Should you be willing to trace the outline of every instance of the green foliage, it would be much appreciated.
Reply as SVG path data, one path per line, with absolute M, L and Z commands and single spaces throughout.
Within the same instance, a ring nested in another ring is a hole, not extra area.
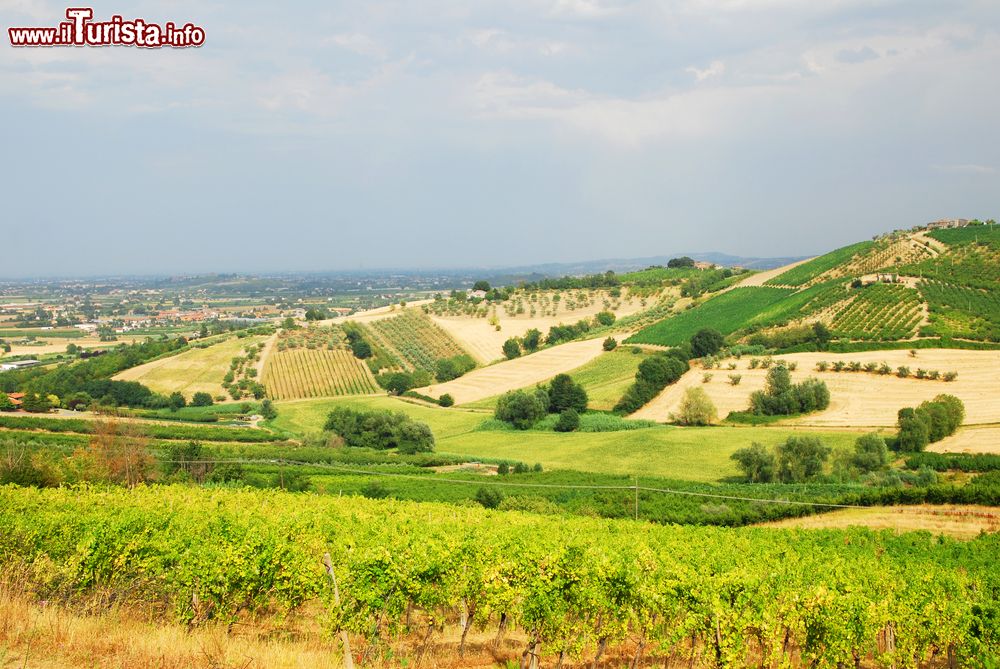
M 690 344 L 693 357 L 700 358 L 718 353 L 724 345 L 724 339 L 721 333 L 716 330 L 709 328 L 703 328 L 691 337 Z
M 610 336 L 603 341 L 602 346 L 603 350 L 607 352 L 613 351 L 617 348 L 618 344 L 617 340 L 614 337 Z
M 689 368 L 688 364 L 683 355 L 672 351 L 651 356 L 642 361 L 639 365 L 635 378 L 635 382 L 625 393 L 615 407 L 615 412 L 627 414 L 635 412 L 651 400 L 668 385 L 672 384 L 679 380 Z
M 748 412 L 756 415 L 767 416 L 790 415 L 823 410 L 829 406 L 830 394 L 825 382 L 811 377 L 798 384 L 792 384 L 788 368 L 783 364 L 777 364 L 769 369 L 764 391 L 757 391 L 751 394 Z
M 615 313 L 605 310 L 596 314 L 595 317 L 596 324 L 600 326 L 610 326 L 615 322 L 616 318 Z
M 498 400 L 495 415 L 496 419 L 510 424 L 520 430 L 527 430 L 548 413 L 549 405 L 549 398 L 547 392 L 543 389 L 537 389 L 532 392 L 520 390 L 506 393 Z
M 426 424 L 417 422 L 404 413 L 384 411 L 362 411 L 344 407 L 337 407 L 331 411 L 324 426 L 324 430 L 334 432 L 344 440 L 345 445 L 350 447 L 369 448 L 380 450 L 397 449 L 401 453 L 411 454 L 433 451 L 435 440 L 430 428 Z
M 716 408 L 703 388 L 697 387 L 691 387 L 686 390 L 681 403 L 677 420 L 680 424 L 691 426 L 704 426 L 715 422 L 718 417 Z
M 746 481 L 750 483 L 770 483 L 776 480 L 778 471 L 776 458 L 768 449 L 759 443 L 755 442 L 749 447 L 737 450 L 730 457 L 735 462 L 742 472 Z
M 441 407 L 450 407 L 455 404 L 455 400 L 451 394 L 446 393 L 441 395 L 438 402 Z
M 214 401 L 210 393 L 204 392 L 195 392 L 192 398 L 191 406 L 196 407 L 205 407 L 214 405 Z
M 571 325 L 560 324 L 551 327 L 546 338 L 547 345 L 554 345 L 566 341 L 572 340 L 586 333 L 590 330 L 590 323 L 586 320 L 581 320 L 576 323 Z
M 521 356 L 521 346 L 520 341 L 516 338 L 512 337 L 507 339 L 502 346 L 503 353 L 507 359 L 513 359 Z
M 526 351 L 533 352 L 537 350 L 541 344 L 542 334 L 537 328 L 532 328 L 525 333 L 521 339 L 521 344 Z
M 552 379 L 548 389 L 549 405 L 549 413 L 562 413 L 568 409 L 572 409 L 579 414 L 587 411 L 588 397 L 584 388 L 578 384 L 567 374 L 560 374 Z
M 171 410 L 176 411 L 186 406 L 187 402 L 183 394 L 179 392 L 174 392 L 169 395 L 168 400 L 168 405 Z
M 572 408 L 567 408 L 559 414 L 559 418 L 554 427 L 555 432 L 571 432 L 577 430 L 580 426 L 580 418 L 578 412 Z
M 792 436 L 776 447 L 775 452 L 778 469 L 777 473 L 778 479 L 784 483 L 802 483 L 822 474 L 824 465 L 832 450 L 815 437 L 803 436 Z
M 504 496 L 497 488 L 491 487 L 482 487 L 477 490 L 474 500 L 486 509 L 495 509 L 500 506 Z
M 449 358 L 438 360 L 435 366 L 435 378 L 440 382 L 444 382 L 458 378 L 476 367 L 475 360 L 470 356 L 466 354 L 462 354 Z

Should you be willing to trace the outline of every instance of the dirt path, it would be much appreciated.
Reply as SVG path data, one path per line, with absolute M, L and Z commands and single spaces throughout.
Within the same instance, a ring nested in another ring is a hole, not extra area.
M 257 373 L 257 379 L 262 381 L 264 374 L 264 370 L 266 362 L 274 347 L 278 337 L 277 331 L 264 344 L 262 348 L 257 362 L 255 366 Z
M 473 402 L 545 381 L 558 374 L 570 371 L 585 364 L 603 352 L 603 337 L 590 340 L 571 342 L 540 351 L 536 353 L 475 370 L 458 379 L 445 383 L 440 383 L 418 389 L 417 392 L 435 397 L 450 393 L 458 404 Z

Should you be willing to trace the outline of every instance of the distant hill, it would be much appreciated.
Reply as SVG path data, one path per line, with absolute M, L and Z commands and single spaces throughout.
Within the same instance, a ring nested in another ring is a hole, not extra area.
M 889 348 L 933 346 L 962 347 L 995 347 L 1000 341 L 1000 227 L 979 225 L 957 228 L 899 231 L 835 250 L 798 265 L 767 280 L 763 286 L 739 287 L 708 299 L 641 330 L 628 341 L 665 345 L 680 345 L 701 327 L 718 329 L 730 342 L 757 343 L 783 350 L 806 350 L 817 346 L 813 323 L 822 323 L 829 330 L 836 348 Z

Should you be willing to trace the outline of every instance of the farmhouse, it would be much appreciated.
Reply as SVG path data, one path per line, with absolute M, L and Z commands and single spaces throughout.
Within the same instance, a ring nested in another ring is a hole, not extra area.
M 20 361 L 15 361 L 3 363 L 0 363 L 0 371 L 12 371 L 22 369 L 40 364 L 38 360 L 22 360 Z
M 487 293 L 483 290 L 470 290 L 467 294 L 468 298 L 473 299 L 484 299 Z
M 967 219 L 960 218 L 958 219 L 941 219 L 927 224 L 927 229 L 957 228 L 966 226 L 970 223 Z

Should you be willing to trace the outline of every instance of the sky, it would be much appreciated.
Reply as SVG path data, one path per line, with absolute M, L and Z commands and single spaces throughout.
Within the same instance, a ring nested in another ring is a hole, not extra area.
M 889 230 L 947 217 L 988 218 L 1000 215 L 1000 3 L 995 0 L 662 0 L 517 0 L 314 2 L 106 2 L 94 8 L 97 20 L 112 16 L 204 26 L 207 40 L 201 48 L 148 50 L 129 47 L 13 48 L 6 27 L 58 25 L 67 6 L 45 0 L 0 0 L 0 156 L 0 277 L 501 266 L 708 251 L 762 257 L 812 255 Z

